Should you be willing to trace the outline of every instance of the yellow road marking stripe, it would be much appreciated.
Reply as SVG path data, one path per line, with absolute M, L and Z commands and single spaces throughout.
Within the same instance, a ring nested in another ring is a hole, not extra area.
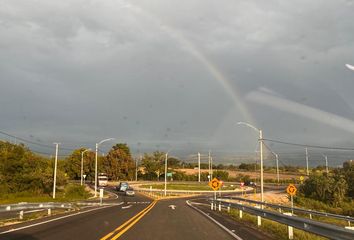
M 113 234 L 121 229 L 127 225 L 131 222 L 136 218 L 142 214 L 143 214 L 145 210 L 146 211 L 151 207 L 154 205 L 155 201 L 153 202 L 148 206 L 128 220 L 117 228 L 115 229 L 111 232 L 105 236 L 100 239 L 101 240 L 105 240 L 112 236 Z
M 142 214 L 131 223 L 125 228 L 118 233 L 118 234 L 111 238 L 111 240 L 115 240 L 125 233 L 127 231 L 134 225 L 142 218 L 154 207 L 157 202 L 156 200 L 151 208 L 150 208 Z

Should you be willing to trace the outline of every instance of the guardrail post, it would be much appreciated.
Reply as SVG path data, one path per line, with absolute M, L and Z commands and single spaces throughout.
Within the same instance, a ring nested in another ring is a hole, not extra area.
M 261 226 L 261 217 L 259 216 L 257 216 L 257 226 Z M 259 209 L 262 207 L 259 205 L 257 205 L 254 207 Z
M 239 217 L 241 220 L 243 216 L 243 212 L 241 208 L 239 211 Z M 241 201 L 239 204 L 242 205 Z
M 51 209 L 49 207 L 48 212 L 48 216 L 51 216 Z
M 227 212 L 230 213 L 230 206 L 227 207 Z
M 293 227 L 292 226 L 288 226 L 288 239 L 293 239 L 294 235 L 293 237 Z M 284 215 L 291 216 L 292 216 L 292 213 L 284 213 Z
M 309 216 L 311 220 L 312 218 L 312 214 L 310 212 Z
M 211 202 L 211 210 L 213 210 L 213 202 Z
M 11 210 L 11 206 L 7 206 L 6 209 L 6 211 L 10 211 Z
M 23 210 L 19 212 L 19 219 L 22 220 L 23 219 L 24 211 Z
M 218 210 L 221 211 L 221 202 L 219 202 Z
M 351 227 L 351 223 L 352 222 L 348 221 L 348 226 Z

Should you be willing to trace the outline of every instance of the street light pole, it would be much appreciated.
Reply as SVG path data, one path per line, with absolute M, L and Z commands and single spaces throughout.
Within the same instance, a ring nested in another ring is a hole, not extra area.
M 87 149 L 81 152 L 81 183 L 80 181 L 82 187 L 83 183 L 83 157 L 84 153 L 91 150 L 90 148 L 88 149 Z
M 164 196 L 166 196 L 167 190 L 167 166 L 168 152 L 165 154 L 165 175 L 164 190 Z
M 277 180 L 279 186 L 280 177 L 279 179 L 279 161 L 278 154 L 275 154 L 276 160 L 277 175 Z
M 95 151 L 95 195 L 93 196 L 97 197 L 97 193 L 98 181 L 97 183 L 98 177 L 98 172 L 97 174 L 98 168 L 98 149 L 99 145 L 107 141 L 114 140 L 114 138 L 108 138 L 103 140 L 98 143 L 96 143 L 95 148 L 96 146 Z
M 201 171 L 200 166 L 201 168 L 200 163 L 200 158 L 201 156 L 199 152 L 198 153 L 198 181 L 200 184 L 201 178 Z
M 57 168 L 58 155 L 58 151 L 59 145 L 61 143 L 52 143 L 56 145 L 55 163 L 54 166 L 54 173 L 53 188 L 53 199 L 55 199 L 56 195 L 56 184 Z
M 264 202 L 264 192 L 263 175 L 263 133 L 261 129 L 259 129 L 248 123 L 243 122 L 239 122 L 236 124 L 243 125 L 247 126 L 253 129 L 257 132 L 259 133 L 260 151 L 260 172 L 261 190 L 261 202 Z M 262 208 L 263 210 L 263 206 L 262 204 Z

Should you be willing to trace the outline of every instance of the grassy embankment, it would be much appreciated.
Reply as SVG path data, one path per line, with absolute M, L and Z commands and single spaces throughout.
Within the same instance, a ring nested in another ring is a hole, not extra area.
M 2 194 L 0 198 L 0 204 L 6 204 L 24 202 L 67 202 L 79 200 L 83 200 L 87 199 L 92 196 L 89 191 L 82 186 L 75 184 L 69 184 L 61 189 L 57 189 L 56 195 L 56 199 L 53 199 L 51 194 L 38 193 L 28 192 L 23 192 L 7 194 Z
M 168 183 L 167 185 L 167 189 L 170 190 L 184 190 L 197 191 L 199 190 L 204 191 L 208 191 L 213 190 L 205 183 L 191 183 L 185 184 L 187 183 Z M 152 189 L 164 189 L 164 184 L 153 184 L 149 185 L 147 184 L 145 185 L 141 185 L 142 188 L 146 188 L 149 189 L 151 185 L 152 187 Z M 222 187 L 222 190 L 233 190 L 237 187 L 235 185 L 231 186 L 232 185 L 226 185 Z

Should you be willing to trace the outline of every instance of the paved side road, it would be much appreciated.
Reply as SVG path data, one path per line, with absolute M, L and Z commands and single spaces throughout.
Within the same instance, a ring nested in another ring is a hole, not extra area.
M 152 200 L 138 194 L 137 196 L 133 197 L 120 196 L 116 201 L 117 203 L 123 201 L 123 204 L 119 206 L 108 207 L 80 214 L 74 213 L 75 215 L 70 217 L 66 217 L 61 219 L 12 232 L 3 234 L 1 234 L 3 232 L 13 228 L 20 228 L 52 219 L 57 218 L 55 217 L 33 221 L 29 223 L 25 223 L 14 225 L 10 227 L 0 227 L 0 240 L 53 240 L 69 240 L 76 239 L 93 240 L 99 239 L 132 217 L 146 207 L 150 201 Z M 137 202 L 132 204 L 128 202 Z M 145 202 L 142 204 L 137 204 L 141 202 Z

